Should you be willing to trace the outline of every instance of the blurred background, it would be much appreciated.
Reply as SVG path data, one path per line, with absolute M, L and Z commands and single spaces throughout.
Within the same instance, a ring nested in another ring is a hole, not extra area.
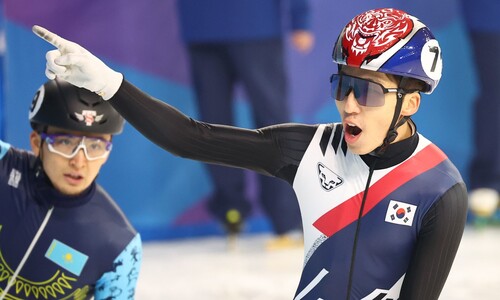
M 137 1 L 115 0 L 98 1 L 78 0 L 67 1 L 53 0 L 3 0 L 1 14 L 2 36 L 1 49 L 0 138 L 17 147 L 29 148 L 28 137 L 29 133 L 28 110 L 35 92 L 45 80 L 45 53 L 53 48 L 30 32 L 33 25 L 40 25 L 85 47 L 113 68 L 123 73 L 125 78 L 155 97 L 172 104 L 195 119 L 198 113 L 190 80 L 186 50 L 181 42 L 175 0 L 147 0 Z M 418 17 L 433 31 L 441 45 L 444 62 L 443 77 L 437 90 L 431 95 L 424 95 L 420 111 L 414 118 L 420 131 L 445 151 L 469 183 L 468 167 L 472 153 L 472 106 L 478 91 L 476 67 L 472 59 L 471 46 L 460 0 L 384 1 L 355 1 L 311 0 L 312 30 L 315 36 L 315 46 L 309 54 L 301 55 L 288 49 L 286 57 L 293 121 L 311 123 L 334 122 L 339 120 L 333 100 L 329 97 L 329 75 L 337 70 L 331 58 L 332 47 L 342 27 L 355 15 L 371 8 L 388 7 L 400 8 Z M 122 208 L 145 241 L 220 235 L 225 233 L 206 211 L 205 204 L 213 186 L 204 164 L 175 157 L 154 145 L 127 124 L 123 133 L 115 137 L 113 153 L 98 178 L 98 182 L 105 187 Z M 252 128 L 251 111 L 243 92 L 239 94 L 236 110 L 238 125 Z M 256 208 L 244 230 L 251 232 L 269 232 L 269 220 L 260 210 Z M 248 196 L 254 195 L 253 174 L 248 174 Z

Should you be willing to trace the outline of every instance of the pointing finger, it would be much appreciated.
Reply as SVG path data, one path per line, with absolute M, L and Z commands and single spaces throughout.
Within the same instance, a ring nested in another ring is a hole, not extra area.
M 74 52 L 78 50 L 77 44 L 73 43 L 42 27 L 37 25 L 32 26 L 32 31 L 38 36 L 43 39 L 57 48 L 63 53 Z
M 62 47 L 64 43 L 63 39 L 57 35 L 42 27 L 37 25 L 32 26 L 32 31 L 37 35 L 46 41 L 58 48 Z

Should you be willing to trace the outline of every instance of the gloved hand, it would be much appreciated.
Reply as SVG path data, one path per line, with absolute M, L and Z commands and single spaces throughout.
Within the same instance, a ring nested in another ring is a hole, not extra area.
M 118 90 L 123 80 L 123 75 L 111 69 L 86 49 L 75 43 L 67 40 L 57 35 L 42 27 L 35 25 L 32 29 L 34 33 L 57 48 L 56 50 L 47 51 L 46 58 L 47 61 L 45 74 L 49 79 L 60 78 L 78 87 L 82 87 L 98 94 L 105 100 L 110 99 Z

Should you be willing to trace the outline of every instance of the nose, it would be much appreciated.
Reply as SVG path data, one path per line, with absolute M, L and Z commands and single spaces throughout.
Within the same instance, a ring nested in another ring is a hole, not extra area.
M 349 113 L 347 114 L 358 113 L 360 112 L 360 106 L 354 95 L 354 91 L 350 91 L 348 95 L 346 96 L 342 102 L 344 103 L 344 112 Z
M 74 157 L 70 159 L 70 165 L 77 168 L 82 168 L 80 167 L 84 166 L 87 161 L 87 159 L 86 157 L 83 149 L 79 149 Z

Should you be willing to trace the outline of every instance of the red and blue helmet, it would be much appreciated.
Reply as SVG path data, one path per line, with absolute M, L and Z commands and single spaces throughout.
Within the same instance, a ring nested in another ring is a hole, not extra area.
M 389 8 L 381 8 L 368 11 L 356 16 L 344 27 L 337 40 L 332 55 L 333 59 L 337 64 L 406 77 L 418 79 L 426 83 L 426 88 L 422 92 L 429 94 L 435 89 L 439 82 L 442 72 L 442 61 L 441 48 L 428 27 L 416 18 L 400 10 Z

